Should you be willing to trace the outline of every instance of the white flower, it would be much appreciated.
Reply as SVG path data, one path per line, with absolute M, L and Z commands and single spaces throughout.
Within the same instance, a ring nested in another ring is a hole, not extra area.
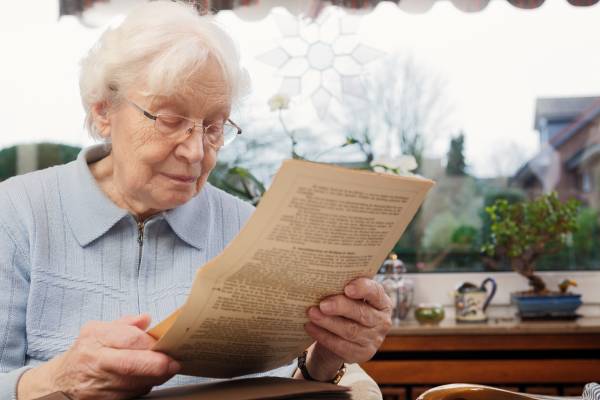
M 390 173 L 400 175 L 412 175 L 411 171 L 415 170 L 418 166 L 415 158 L 411 155 L 401 155 L 394 158 L 387 157 L 383 157 L 373 160 L 370 164 L 374 171 L 384 173 Z
M 269 99 L 268 103 L 272 112 L 273 111 L 288 109 L 290 99 L 287 95 L 283 94 L 275 94 Z

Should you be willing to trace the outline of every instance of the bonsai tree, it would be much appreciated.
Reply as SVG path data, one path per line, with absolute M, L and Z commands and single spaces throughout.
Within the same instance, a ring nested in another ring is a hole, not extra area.
M 544 282 L 535 272 L 535 262 L 541 255 L 556 253 L 561 250 L 570 234 L 576 230 L 579 202 L 573 199 L 566 202 L 561 202 L 556 193 L 552 192 L 541 196 L 531 201 L 523 201 L 511 204 L 505 199 L 498 199 L 490 206 L 485 209 L 491 220 L 491 232 L 481 250 L 489 256 L 497 258 L 507 258 L 514 270 L 527 278 L 534 294 L 542 294 L 548 291 Z

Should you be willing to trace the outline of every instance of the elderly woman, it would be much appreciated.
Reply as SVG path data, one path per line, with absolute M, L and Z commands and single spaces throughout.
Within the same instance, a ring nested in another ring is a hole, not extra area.
M 220 149 L 242 131 L 229 117 L 232 105 L 246 88 L 246 75 L 231 39 L 208 17 L 199 17 L 191 7 L 167 0 L 145 3 L 126 18 L 119 27 L 107 31 L 83 61 L 80 82 L 89 131 L 104 143 L 83 150 L 75 162 L 10 179 L 0 184 L 0 391 L 3 398 L 31 399 L 59 390 L 74 399 L 123 399 L 137 396 L 169 381 L 169 386 L 197 382 L 203 378 L 175 376 L 181 365 L 167 355 L 150 350 L 155 340 L 145 333 L 152 319 L 158 321 L 182 304 L 190 288 L 195 269 L 219 253 L 238 232 L 252 212 L 251 206 L 207 184 L 207 177 L 215 165 Z M 376 282 L 362 278 L 349 283 L 345 293 L 307 311 L 310 320 L 305 329 L 314 339 L 301 372 L 295 363 L 266 373 L 272 375 L 331 381 L 344 363 L 364 362 L 372 357 L 390 327 L 390 301 Z

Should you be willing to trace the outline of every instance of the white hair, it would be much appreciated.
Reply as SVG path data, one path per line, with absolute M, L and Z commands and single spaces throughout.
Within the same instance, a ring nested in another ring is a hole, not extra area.
M 145 78 L 144 83 L 149 95 L 171 96 L 186 82 L 186 80 L 203 66 L 209 55 L 214 56 L 221 67 L 230 91 L 234 103 L 249 91 L 249 77 L 247 72 L 240 64 L 239 52 L 231 37 L 218 25 L 212 16 L 200 16 L 192 6 L 178 1 L 152 1 L 143 4 L 133 10 L 118 27 L 107 29 L 87 55 L 81 60 L 80 89 L 82 101 L 86 114 L 85 125 L 92 137 L 99 138 L 91 113 L 91 107 L 95 104 L 105 102 L 117 103 L 120 96 L 134 84 L 140 84 L 140 76 Z

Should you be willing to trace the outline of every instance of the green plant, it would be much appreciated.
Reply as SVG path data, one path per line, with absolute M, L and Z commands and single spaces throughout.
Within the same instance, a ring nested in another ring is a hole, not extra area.
M 0 150 L 0 182 L 11 177 L 17 175 L 17 166 L 19 155 L 19 146 L 36 147 L 37 159 L 31 167 L 35 169 L 43 169 L 48 167 L 67 163 L 76 159 L 81 149 L 80 147 L 63 144 L 43 142 L 31 145 L 16 145 Z M 23 172 L 29 172 L 28 170 Z
M 257 205 L 265 191 L 264 185 L 253 175 L 247 169 L 240 167 L 230 167 L 224 163 L 217 163 L 217 165 L 210 174 L 208 179 L 211 184 L 229 193 L 253 204 Z
M 37 146 L 38 159 L 37 164 L 39 169 L 46 168 L 51 166 L 64 164 L 76 159 L 81 149 L 80 147 L 54 143 L 39 143 Z
M 587 207 L 582 207 L 577 217 L 578 229 L 573 236 L 573 251 L 575 256 L 578 261 L 579 265 L 583 264 L 594 265 L 597 263 L 600 245 L 599 231 L 600 231 L 598 210 Z
M 458 245 L 465 249 L 469 249 L 472 250 L 479 247 L 478 243 L 479 241 L 479 231 L 475 227 L 467 225 L 462 225 L 457 228 L 453 231 L 451 238 L 451 243 Z
M 491 207 L 498 199 L 505 199 L 510 204 L 525 201 L 526 198 L 523 192 L 519 190 L 511 188 L 506 188 L 504 189 L 494 189 L 484 194 L 483 207 L 479 210 L 480 218 L 482 223 L 481 232 L 481 238 L 488 238 L 491 234 L 491 228 L 492 222 L 490 216 L 486 211 L 486 208 Z
M 513 269 L 528 279 L 530 285 L 535 293 L 541 293 L 547 291 L 545 283 L 535 272 L 535 261 L 544 254 L 555 253 L 561 250 L 567 239 L 577 228 L 577 217 L 579 202 L 573 199 L 566 202 L 561 202 L 556 193 L 552 192 L 530 201 L 524 201 L 510 204 L 506 199 L 498 199 L 490 206 L 485 209 L 491 220 L 491 234 L 481 250 L 491 257 L 508 258 Z
M 16 165 L 17 153 L 16 146 L 13 146 L 0 150 L 0 181 L 2 181 L 16 175 Z
M 446 173 L 449 176 L 463 176 L 467 175 L 466 171 L 466 167 L 467 169 L 464 152 L 464 144 L 465 136 L 462 131 L 457 137 L 451 138 L 449 150 L 447 154 L 447 158 Z

